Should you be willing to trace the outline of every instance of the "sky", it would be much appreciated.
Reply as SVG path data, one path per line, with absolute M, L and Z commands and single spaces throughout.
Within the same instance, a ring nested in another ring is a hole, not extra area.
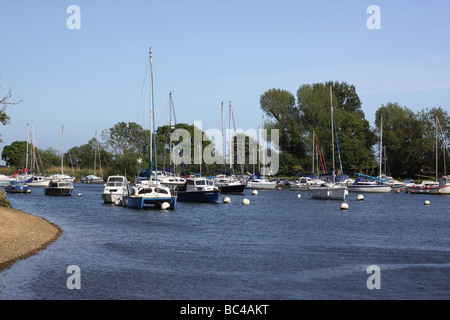
M 222 128 L 221 105 L 223 101 L 228 118 L 228 105 L 231 100 L 236 128 L 257 130 L 263 115 L 258 100 L 264 92 L 273 88 L 287 90 L 294 94 L 301 85 L 330 81 L 346 82 L 355 86 L 366 118 L 373 127 L 376 109 L 389 102 L 395 102 L 416 112 L 426 108 L 439 107 L 450 110 L 450 1 L 323 0 L 313 1 L 288 0 L 166 1 L 46 0 L 12 1 L 0 0 L 0 84 L 0 98 L 12 91 L 12 101 L 23 101 L 5 110 L 12 119 L 7 126 L 0 125 L 0 150 L 17 140 L 26 141 L 28 124 L 33 130 L 37 148 L 62 150 L 62 126 L 64 126 L 64 150 L 85 144 L 92 138 L 120 122 L 136 122 L 149 129 L 149 48 L 152 47 L 153 93 L 156 126 L 169 124 L 169 92 L 173 92 L 173 103 L 177 122 L 191 124 L 201 120 L 203 130 Z M 76 5 L 80 11 L 67 10 L 72 5 Z M 379 11 L 369 10 L 373 4 Z

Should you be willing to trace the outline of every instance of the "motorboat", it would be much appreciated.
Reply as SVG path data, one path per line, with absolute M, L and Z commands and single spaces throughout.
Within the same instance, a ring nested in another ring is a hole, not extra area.
M 9 185 L 5 186 L 5 191 L 9 193 L 30 193 L 31 191 L 28 186 L 26 182 L 26 181 L 17 180 L 14 180 L 10 181 Z
M 439 186 L 439 182 L 435 181 L 425 181 L 427 180 L 423 181 L 419 184 L 415 183 L 410 185 L 406 187 L 407 192 L 414 194 L 417 194 L 430 193 L 430 190 L 434 188 L 438 188 Z
M 195 178 L 187 178 L 186 183 L 183 187 L 179 189 L 178 194 L 178 201 L 185 202 L 215 202 L 219 199 L 220 191 L 217 186 L 215 186 L 213 180 L 201 177 L 197 177 Z
M 430 188 L 430 192 L 428 193 L 435 194 L 450 194 L 450 177 L 448 176 L 443 176 L 438 179 L 438 185 Z
M 348 194 L 348 190 L 345 185 L 337 184 L 330 182 L 325 182 L 325 180 L 322 184 L 315 186 L 309 188 L 309 193 L 311 198 L 318 199 L 340 200 L 344 200 Z
M 235 179 L 234 177 L 228 177 L 224 175 L 217 175 L 214 179 L 214 185 L 218 188 L 221 193 L 238 194 L 240 194 L 244 192 L 246 186 L 245 183 Z
M 99 177 L 95 175 L 90 175 L 86 176 L 81 179 L 81 183 L 88 184 L 104 184 L 104 181 L 102 177 Z
M 127 207 L 138 208 L 140 209 L 145 208 L 162 208 L 165 202 L 169 205 L 171 209 L 175 208 L 177 200 L 176 192 L 173 193 L 169 188 L 155 181 L 147 180 L 148 181 L 142 180 L 141 182 L 136 184 L 130 188 L 130 194 L 123 197 L 123 205 Z
M 109 176 L 105 185 L 103 191 L 101 195 L 104 203 L 113 203 L 117 205 L 122 204 L 123 198 L 124 196 L 128 196 L 130 192 L 128 180 L 125 176 L 115 175 L 113 176 Z
M 319 185 L 324 182 L 322 181 L 324 180 L 308 177 L 301 177 L 300 179 L 290 184 L 290 190 L 293 191 L 308 191 L 310 187 L 314 187 Z
M 71 196 L 72 192 L 74 188 L 73 184 L 74 178 L 64 174 L 57 174 L 51 176 L 47 187 L 44 188 L 44 193 L 45 195 L 56 196 Z
M 277 184 L 277 182 L 275 181 L 270 181 L 265 178 L 255 178 L 248 180 L 246 186 L 249 189 L 256 189 L 273 190 L 276 188 Z
M 369 178 L 364 177 L 360 176 L 361 177 L 357 177 L 356 181 L 352 184 L 348 184 L 348 189 L 350 192 L 367 193 L 387 193 L 392 191 L 392 186 L 388 184 L 383 183 L 381 180 L 372 180 Z
M 44 176 L 33 176 L 31 181 L 28 182 L 28 186 L 31 187 L 47 187 L 49 183 L 49 178 Z

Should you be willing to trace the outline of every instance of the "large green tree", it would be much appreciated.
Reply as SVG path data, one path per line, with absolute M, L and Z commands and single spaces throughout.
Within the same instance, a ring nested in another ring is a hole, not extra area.
M 345 174 L 351 174 L 361 171 L 368 163 L 373 162 L 374 158 L 372 147 L 376 141 L 376 137 L 361 108 L 361 103 L 354 86 L 346 83 L 331 82 L 301 85 L 297 91 L 297 101 L 300 114 L 300 120 L 303 124 L 305 130 L 303 134 L 306 141 L 312 146 L 312 133 L 314 132 L 321 148 L 322 154 L 327 162 L 328 172 L 332 167 L 332 123 L 334 124 L 335 158 L 336 170 L 340 170 L 340 163 Z M 313 154 L 311 146 L 309 154 Z M 332 118 L 332 108 L 334 117 Z
M 376 112 L 376 119 L 375 121 L 378 133 L 380 133 L 381 120 L 382 118 L 382 139 L 383 147 L 386 151 L 383 172 L 386 168 L 386 173 L 396 177 L 407 177 L 411 178 L 420 172 L 424 163 L 428 162 L 426 156 L 428 147 L 427 140 L 424 135 L 425 130 L 424 123 L 417 118 L 413 111 L 396 103 L 389 103 L 381 106 Z
M 303 129 L 301 120 L 299 110 L 295 102 L 295 97 L 291 92 L 280 89 L 269 89 L 260 96 L 260 106 L 262 110 L 268 118 L 265 124 L 265 127 L 268 131 L 268 139 L 272 140 L 270 137 L 270 129 L 279 129 L 279 149 L 283 151 L 291 154 L 298 158 L 305 156 L 305 148 L 302 136 Z
M 25 167 L 26 159 L 27 146 L 27 142 L 25 141 L 15 141 L 10 145 L 8 145 L 3 148 L 2 155 L 2 160 L 4 160 L 5 161 L 7 165 L 18 167 Z

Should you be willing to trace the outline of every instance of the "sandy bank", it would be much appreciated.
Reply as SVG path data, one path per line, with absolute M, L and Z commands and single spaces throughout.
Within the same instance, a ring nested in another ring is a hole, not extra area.
M 19 210 L 5 207 L 0 207 L 0 271 L 8 267 L 16 261 L 22 259 L 26 258 L 45 248 L 48 244 L 57 239 L 62 231 L 60 228 L 40 217 L 31 215 Z

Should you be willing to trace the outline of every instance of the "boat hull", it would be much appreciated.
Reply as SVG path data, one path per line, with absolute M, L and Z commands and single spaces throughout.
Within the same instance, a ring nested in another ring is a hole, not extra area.
M 178 201 L 185 202 L 215 202 L 219 199 L 220 191 L 216 190 L 218 191 L 192 191 L 188 192 L 184 191 L 179 191 L 178 194 Z
M 348 193 L 348 191 L 346 187 L 313 187 L 309 188 L 309 193 L 311 197 L 311 198 L 315 199 L 338 200 L 345 200 L 345 198 Z
M 274 190 L 276 186 L 276 183 L 256 183 L 248 182 L 247 184 L 247 188 L 253 189 L 268 190 Z
M 124 194 L 114 193 L 102 193 L 102 198 L 105 204 L 106 203 L 113 203 L 115 204 L 122 201 L 124 196 L 125 196 Z
M 237 184 L 233 185 L 228 185 L 218 186 L 219 191 L 222 193 L 243 193 L 245 189 L 245 184 Z
M 29 193 L 32 191 L 28 189 L 30 188 L 26 188 L 16 187 L 18 188 L 6 186 L 5 189 L 6 192 L 11 193 Z
M 356 193 L 356 192 L 365 193 L 388 193 L 392 191 L 392 187 L 391 186 L 379 185 L 349 185 L 348 187 L 348 191 Z
M 56 196 L 71 196 L 73 189 L 74 188 L 68 188 L 50 187 L 46 187 L 48 188 L 44 188 L 44 193 L 45 195 Z
M 159 208 L 163 205 L 162 204 L 166 202 L 170 204 L 170 209 L 174 209 L 176 205 L 177 199 L 176 197 L 142 197 L 124 196 L 123 199 L 123 205 L 127 207 L 142 209 L 145 208 Z

